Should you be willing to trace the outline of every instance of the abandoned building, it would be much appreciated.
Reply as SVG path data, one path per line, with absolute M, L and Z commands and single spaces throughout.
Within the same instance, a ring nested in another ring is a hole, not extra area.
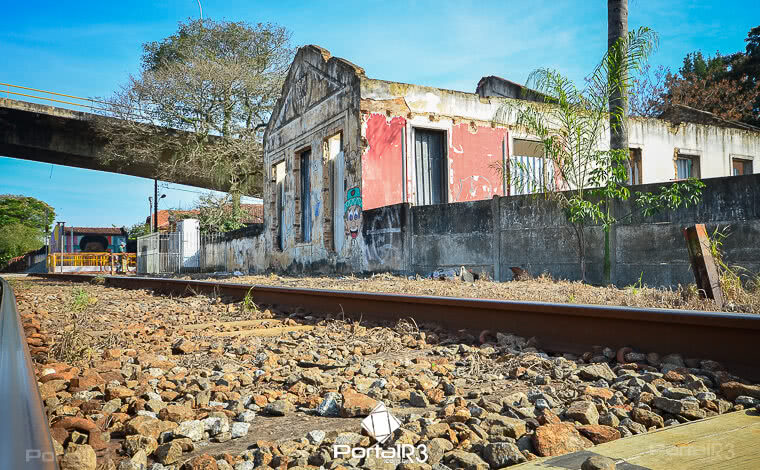
M 521 133 L 513 123 L 502 126 L 493 124 L 495 113 L 506 101 L 523 99 L 540 100 L 536 94 L 524 93 L 521 85 L 496 77 L 483 77 L 474 94 L 367 78 L 363 69 L 312 44 L 299 49 L 265 133 L 265 166 L 268 176 L 264 186 L 265 233 L 256 243 L 254 266 L 295 270 L 311 269 L 365 271 L 377 266 L 377 257 L 386 266 L 396 239 L 401 237 L 400 224 L 390 219 L 367 228 L 366 211 L 398 204 L 421 206 L 493 199 L 494 195 L 507 196 L 523 193 L 525 188 L 510 187 L 494 167 L 522 160 L 530 169 L 543 166 L 541 147 L 532 136 Z M 629 139 L 632 157 L 629 172 L 631 184 L 661 183 L 689 177 L 709 178 L 760 172 L 760 131 L 733 122 L 679 123 L 658 119 L 631 118 L 629 122 Z M 366 243 L 366 237 L 384 239 L 381 247 Z
M 517 84 L 492 75 L 479 80 L 475 94 L 371 79 L 361 68 L 316 46 L 305 46 L 297 52 L 264 135 L 265 165 L 263 223 L 213 239 L 184 258 L 193 262 L 183 267 L 213 266 L 225 271 L 312 273 L 354 273 L 389 272 L 426 275 L 437 270 L 464 267 L 473 273 L 500 281 L 512 280 L 511 267 L 519 267 L 532 274 L 548 273 L 558 278 L 579 279 L 579 246 L 584 246 L 587 281 L 602 281 L 604 233 L 598 224 L 586 227 L 583 238 L 574 236 L 561 208 L 544 194 L 532 194 L 536 188 L 515 186 L 498 168 L 544 175 L 549 173 L 537 139 L 521 130 L 513 121 L 494 121 L 495 112 L 506 103 L 525 105 L 525 100 L 541 102 L 541 97 Z M 723 242 L 727 260 L 760 274 L 760 190 L 760 130 L 680 106 L 668 119 L 631 119 L 629 123 L 630 161 L 628 165 L 628 182 L 638 191 L 653 192 L 686 177 L 700 177 L 706 185 L 698 204 L 645 217 L 632 199 L 611 202 L 611 213 L 631 215 L 610 228 L 611 281 L 621 286 L 641 282 L 654 287 L 693 283 L 682 227 L 704 222 L 709 230 L 730 225 L 734 234 Z

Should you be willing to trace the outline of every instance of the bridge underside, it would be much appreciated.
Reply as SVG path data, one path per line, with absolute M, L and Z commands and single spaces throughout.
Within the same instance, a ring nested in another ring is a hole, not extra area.
M 153 179 L 157 176 L 156 166 L 141 164 L 104 164 L 97 158 L 105 143 L 97 139 L 92 124 L 95 115 L 62 108 L 15 100 L 0 98 L 0 156 L 122 174 Z M 162 179 L 170 182 L 223 191 L 230 189 L 216 184 L 209 179 L 187 176 L 180 176 L 170 179 Z

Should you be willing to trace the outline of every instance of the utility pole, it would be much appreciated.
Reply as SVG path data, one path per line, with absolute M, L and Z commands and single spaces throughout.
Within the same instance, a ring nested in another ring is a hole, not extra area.
M 154 179 L 154 231 L 158 233 L 158 190 L 157 179 Z

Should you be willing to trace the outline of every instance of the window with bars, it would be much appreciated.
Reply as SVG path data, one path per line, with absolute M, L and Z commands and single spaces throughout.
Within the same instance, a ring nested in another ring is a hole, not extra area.
M 637 148 L 630 148 L 630 158 L 626 163 L 626 167 L 628 175 L 628 185 L 638 185 L 643 184 L 642 173 L 642 162 L 641 149 Z
M 676 161 L 676 179 L 701 178 L 700 173 L 699 156 L 695 155 L 678 154 Z
M 532 194 L 553 188 L 554 174 L 553 165 L 547 164 L 544 155 L 544 148 L 541 142 L 523 139 L 513 139 L 513 150 L 510 159 L 507 177 L 508 181 L 509 195 Z

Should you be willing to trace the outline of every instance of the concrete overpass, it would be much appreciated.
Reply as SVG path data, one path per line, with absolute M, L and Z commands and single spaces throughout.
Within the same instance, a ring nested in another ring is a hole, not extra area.
M 104 142 L 98 139 L 93 128 L 94 114 L 23 101 L 0 98 L 0 156 L 116 173 L 154 179 L 158 173 L 155 166 L 142 164 L 104 165 L 97 157 L 103 149 Z M 215 184 L 211 179 L 188 176 L 179 176 L 172 179 L 161 179 L 169 182 L 189 185 L 222 191 L 230 189 Z

